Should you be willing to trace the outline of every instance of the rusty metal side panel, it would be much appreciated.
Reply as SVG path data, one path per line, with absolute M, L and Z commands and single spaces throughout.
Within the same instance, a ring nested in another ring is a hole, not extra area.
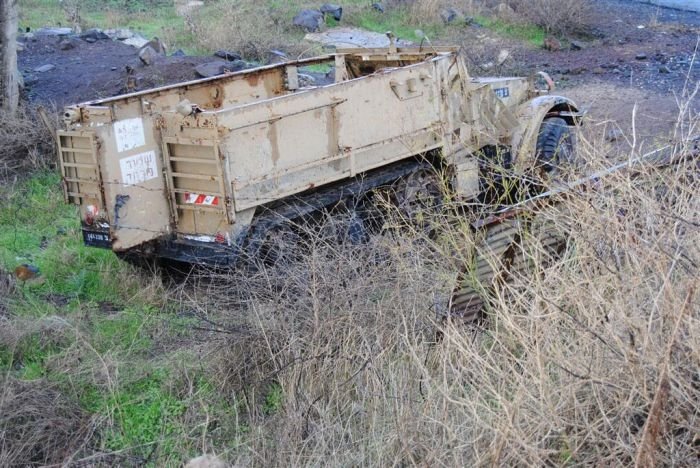
M 438 82 L 436 67 L 448 67 L 450 62 L 446 59 L 431 61 L 317 89 L 218 112 L 219 124 L 226 134 L 221 140 L 221 148 L 230 166 L 236 210 L 242 210 L 337 180 L 438 147 L 442 141 L 443 124 L 439 104 L 443 84 Z

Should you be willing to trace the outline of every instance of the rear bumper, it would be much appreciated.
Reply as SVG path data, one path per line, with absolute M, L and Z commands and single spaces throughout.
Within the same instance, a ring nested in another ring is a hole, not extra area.
M 88 226 L 90 225 L 83 224 L 81 228 L 84 244 L 88 246 L 108 249 L 112 250 L 112 240 L 109 228 L 99 227 L 95 225 Z

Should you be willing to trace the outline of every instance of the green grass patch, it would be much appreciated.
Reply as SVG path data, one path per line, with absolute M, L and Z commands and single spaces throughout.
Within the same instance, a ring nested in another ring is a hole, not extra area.
M 530 44 L 537 47 L 541 47 L 544 41 L 546 34 L 543 28 L 535 25 L 527 24 L 515 24 L 504 21 L 500 19 L 491 17 L 477 16 L 475 19 L 476 23 L 493 31 L 503 36 Z
M 432 40 L 439 38 L 445 27 L 443 25 L 435 23 L 427 24 L 421 26 L 411 25 L 404 11 L 399 9 L 393 11 L 388 14 L 384 14 L 371 10 L 362 11 L 353 19 L 357 26 L 378 33 L 385 33 L 391 31 L 397 38 L 416 42 L 420 42 L 425 36 Z M 418 29 L 423 32 L 423 36 L 417 33 Z

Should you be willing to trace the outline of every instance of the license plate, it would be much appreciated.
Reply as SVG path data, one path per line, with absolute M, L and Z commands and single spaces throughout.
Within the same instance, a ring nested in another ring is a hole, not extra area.
M 85 245 L 89 246 L 96 247 L 111 249 L 111 238 L 109 232 L 101 231 L 96 231 L 84 229 L 82 231 Z

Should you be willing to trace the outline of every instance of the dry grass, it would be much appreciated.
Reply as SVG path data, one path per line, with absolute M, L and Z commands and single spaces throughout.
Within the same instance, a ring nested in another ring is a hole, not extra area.
M 511 0 L 506 3 L 512 6 L 517 16 L 543 28 L 550 33 L 566 35 L 575 34 L 586 32 L 592 22 L 593 6 L 589 0 Z
M 75 454 L 83 451 L 92 437 L 92 430 L 89 417 L 78 406 L 56 390 L 47 382 L 40 380 L 30 382 L 17 380 L 3 375 L 0 379 L 0 466 L 32 466 L 61 465 L 70 461 Z
M 0 110 L 0 181 L 21 173 L 40 168 L 44 168 L 52 164 L 54 160 L 55 149 L 54 138 L 46 127 L 39 119 L 34 109 L 23 107 L 14 115 Z
M 439 216 L 440 236 L 429 240 L 419 233 L 396 235 L 388 230 L 362 245 L 336 241 L 347 228 L 334 221 L 328 229 L 311 230 L 295 262 L 218 276 L 201 284 L 191 302 L 223 337 L 212 344 L 211 368 L 224 395 L 241 403 L 241 419 L 249 428 L 238 460 L 260 465 L 421 465 L 432 466 L 601 464 L 606 465 L 692 465 L 697 459 L 700 403 L 697 364 L 700 354 L 699 284 L 700 244 L 697 159 L 662 170 L 644 166 L 638 171 L 617 173 L 584 190 L 579 188 L 522 225 L 520 251 L 530 260 L 527 272 L 482 285 L 488 304 L 485 322 L 470 326 L 441 319 L 457 265 L 475 253 L 474 237 L 459 222 Z M 541 249 L 533 239 L 542 231 L 569 239 L 559 256 Z M 611 164 L 608 159 L 584 140 L 582 145 L 589 172 Z M 688 141 L 673 150 L 678 155 L 692 152 Z
M 269 58 L 269 52 L 278 48 L 294 54 L 302 53 L 303 47 L 297 41 L 290 41 L 289 36 L 296 32 L 292 25 L 291 18 L 304 6 L 304 2 L 286 2 L 276 7 L 269 6 L 264 3 L 250 0 L 222 0 L 200 8 L 182 12 L 186 24 L 192 35 L 196 47 L 203 50 L 225 49 L 240 52 L 246 59 L 266 62 Z M 315 3 L 311 8 L 318 8 Z

